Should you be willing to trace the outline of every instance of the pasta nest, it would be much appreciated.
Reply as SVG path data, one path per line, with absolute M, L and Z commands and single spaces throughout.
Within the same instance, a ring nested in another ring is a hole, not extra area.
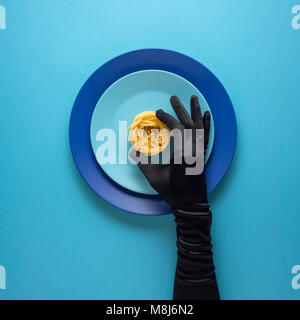
M 153 155 L 157 154 L 161 152 L 166 148 L 169 143 L 170 137 L 170 129 L 161 121 L 157 118 L 155 112 L 151 111 L 146 111 L 137 115 L 133 121 L 129 128 L 129 140 L 131 144 L 136 150 L 141 152 L 147 155 Z

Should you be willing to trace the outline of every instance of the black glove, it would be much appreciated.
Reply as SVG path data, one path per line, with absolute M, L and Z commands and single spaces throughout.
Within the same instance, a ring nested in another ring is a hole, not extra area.
M 173 108 L 179 118 L 180 122 L 170 115 L 159 109 L 156 113 L 157 118 L 163 122 L 172 130 L 182 133 L 182 143 L 177 143 L 174 138 L 173 155 L 169 164 L 151 164 L 147 156 L 135 151 L 131 152 L 131 157 L 135 159 L 147 179 L 151 185 L 172 208 L 176 208 L 181 207 L 185 208 L 196 203 L 207 203 L 207 198 L 206 181 L 204 171 L 197 175 L 187 175 L 185 170 L 194 167 L 186 162 L 190 151 L 190 139 L 192 139 L 192 147 L 195 152 L 197 142 L 203 137 L 196 135 L 196 129 L 204 129 L 204 149 L 194 156 L 198 163 L 204 163 L 204 152 L 207 146 L 209 138 L 210 120 L 210 113 L 206 111 L 202 119 L 199 103 L 197 96 L 192 96 L 191 101 L 191 106 L 192 120 L 177 96 L 172 96 L 170 100 Z M 174 163 L 174 154 L 178 155 L 182 154 L 181 164 Z M 185 150 L 186 160 L 183 156 Z
M 191 118 L 178 98 L 172 95 L 170 102 L 180 122 L 170 115 L 162 110 L 156 111 L 156 116 L 170 128 L 182 134 L 182 140 L 173 139 L 173 155 L 169 164 L 154 164 L 148 163 L 148 157 L 137 152 L 132 152 L 131 157 L 135 159 L 143 173 L 151 185 L 172 208 L 177 226 L 177 237 L 178 257 L 174 287 L 174 299 L 219 299 L 219 296 L 212 257 L 210 232 L 211 222 L 211 215 L 207 199 L 207 191 L 205 175 L 203 168 L 205 152 L 209 141 L 210 115 L 208 111 L 202 116 L 197 96 L 191 96 Z M 177 163 L 181 155 L 181 164 Z

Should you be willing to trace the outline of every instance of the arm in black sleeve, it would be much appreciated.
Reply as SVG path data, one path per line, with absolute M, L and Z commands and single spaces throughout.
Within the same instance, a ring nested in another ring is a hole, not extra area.
M 207 204 L 206 208 L 202 206 L 198 211 L 189 211 L 174 209 L 175 220 L 177 227 L 177 237 L 178 257 L 175 277 L 173 299 L 176 300 L 219 300 L 220 298 L 214 269 L 210 231 L 212 220 L 212 216 Z
M 169 164 L 154 164 L 146 162 L 147 157 L 139 152 L 132 152 L 131 157 L 136 160 L 141 170 L 152 186 L 170 206 L 173 210 L 177 227 L 177 238 L 178 256 L 173 295 L 174 299 L 209 300 L 219 300 L 219 294 L 214 269 L 211 247 L 210 231 L 212 218 L 207 201 L 207 188 L 204 167 L 201 173 L 197 171 L 197 164 L 205 163 L 205 153 L 209 142 L 210 120 L 210 112 L 206 111 L 202 117 L 200 105 L 197 96 L 191 96 L 191 117 L 177 96 L 171 96 L 170 102 L 179 120 L 162 110 L 157 110 L 156 115 L 159 120 L 166 124 L 169 129 L 181 133 L 181 139 L 173 139 L 172 156 Z M 178 163 L 178 156 L 182 161 Z

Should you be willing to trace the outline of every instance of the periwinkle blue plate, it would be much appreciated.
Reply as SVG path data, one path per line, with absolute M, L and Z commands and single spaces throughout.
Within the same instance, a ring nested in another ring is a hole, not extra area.
M 93 151 L 98 163 L 104 171 L 110 178 L 121 186 L 132 191 L 144 194 L 157 194 L 157 192 L 153 189 L 136 164 L 128 158 L 128 152 L 131 148 L 127 138 L 127 129 L 134 119 L 136 115 L 144 111 L 153 111 L 162 109 L 176 117 L 169 100 L 171 96 L 176 94 L 186 106 L 188 111 L 190 108 L 190 97 L 194 94 L 199 97 L 202 113 L 210 109 L 205 99 L 199 91 L 189 82 L 183 78 L 173 73 L 159 70 L 145 70 L 130 74 L 120 79 L 113 84 L 103 93 L 94 110 L 91 122 L 90 132 Z M 208 159 L 212 149 L 214 137 L 214 133 L 213 116 L 211 120 L 210 138 L 208 146 L 206 159 Z M 111 130 L 109 133 L 111 142 L 104 139 L 107 129 Z M 110 148 L 109 152 L 110 158 L 108 161 L 108 148 Z M 104 129 L 102 137 L 100 130 Z M 99 142 L 99 135 L 101 139 Z

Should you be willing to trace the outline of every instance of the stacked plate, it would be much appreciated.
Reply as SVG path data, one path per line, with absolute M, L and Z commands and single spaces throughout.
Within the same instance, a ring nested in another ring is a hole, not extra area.
M 146 49 L 126 53 L 111 60 L 102 66 L 89 78 L 80 91 L 73 106 L 70 122 L 70 143 L 74 160 L 82 176 L 93 190 L 106 201 L 120 208 L 133 213 L 145 215 L 158 215 L 171 213 L 171 209 L 151 187 L 136 165 L 129 161 L 127 155 L 130 147 L 127 138 L 127 128 L 133 120 L 136 115 L 144 111 L 153 111 L 161 109 L 174 115 L 169 99 L 172 95 L 177 95 L 188 109 L 191 95 L 196 94 L 199 98 L 202 111 L 211 110 L 212 120 L 210 138 L 206 160 L 206 171 L 208 192 L 213 191 L 222 179 L 230 165 L 234 153 L 237 133 L 235 116 L 232 104 L 229 97 L 221 83 L 208 69 L 198 62 L 182 54 L 168 50 L 154 49 Z M 105 143 L 112 143 L 113 158 L 116 162 L 106 164 L 100 160 L 97 152 L 104 142 L 100 132 L 110 134 L 115 133 Z

